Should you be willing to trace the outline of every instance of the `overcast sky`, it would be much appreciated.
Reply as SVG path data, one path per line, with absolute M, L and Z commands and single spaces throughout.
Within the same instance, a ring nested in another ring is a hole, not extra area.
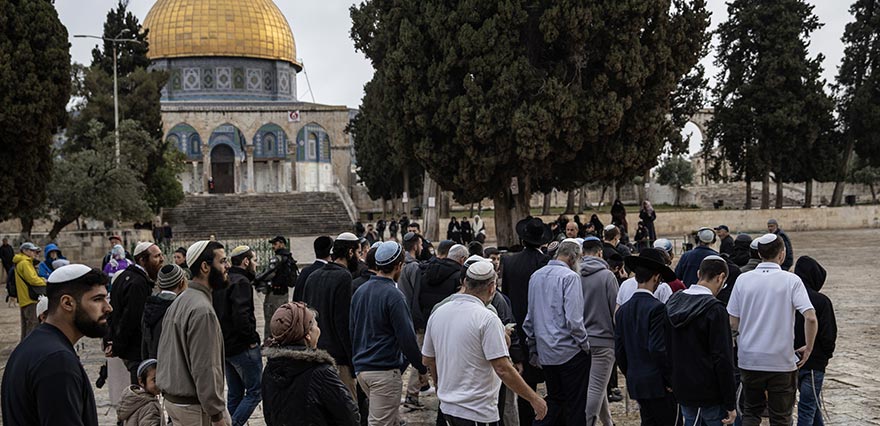
M 356 52 L 349 37 L 350 26 L 349 7 L 354 3 L 350 0 L 329 0 L 283 1 L 275 0 L 291 25 L 296 40 L 297 54 L 304 64 L 313 93 L 308 95 L 308 85 L 302 72 L 298 77 L 298 92 L 301 100 L 311 101 L 312 95 L 317 103 L 358 107 L 363 93 L 363 85 L 372 77 L 372 67 L 360 52 Z M 55 0 L 62 23 L 67 26 L 70 35 L 71 53 L 74 61 L 88 64 L 91 59 L 90 51 L 95 45 L 95 40 L 73 38 L 74 34 L 100 34 L 108 10 L 116 5 L 117 0 Z M 813 34 L 810 51 L 814 55 L 821 53 L 825 55 L 824 76 L 829 83 L 833 81 L 843 53 L 843 48 L 840 40 L 847 22 L 852 20 L 847 8 L 853 0 L 809 0 L 815 7 L 814 12 L 825 26 Z M 712 14 L 712 29 L 727 18 L 725 0 L 707 0 Z M 129 8 L 142 21 L 156 0 L 130 0 Z M 703 61 L 709 75 L 714 76 L 717 70 L 712 64 L 714 54 L 710 53 Z

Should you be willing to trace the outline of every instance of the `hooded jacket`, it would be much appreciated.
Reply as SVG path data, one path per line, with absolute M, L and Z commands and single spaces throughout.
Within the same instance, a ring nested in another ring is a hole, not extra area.
M 303 301 L 319 312 L 317 323 L 322 331 L 318 341 L 318 347 L 326 351 L 333 357 L 337 364 L 351 366 L 352 362 L 352 341 L 349 326 L 350 311 L 352 295 L 352 277 L 348 269 L 334 262 L 330 262 L 319 270 L 313 272 L 304 285 L 302 292 Z
M 691 407 L 705 407 L 721 405 L 728 411 L 735 409 L 736 391 L 732 339 L 727 312 L 722 302 L 715 298 L 709 289 L 701 286 L 692 286 L 690 290 L 675 293 L 666 304 L 667 312 L 672 327 L 670 335 L 670 355 L 672 366 L 672 388 L 676 398 L 681 404 Z
M 142 334 L 141 327 L 145 305 L 153 290 L 153 283 L 142 268 L 138 265 L 131 265 L 123 271 L 118 273 L 111 289 L 110 303 L 114 311 L 110 314 L 108 340 L 112 342 L 114 355 L 126 361 L 141 361 L 141 350 Z
M 142 337 L 141 351 L 142 359 L 158 359 L 158 347 L 162 329 L 162 323 L 166 312 L 176 298 L 176 294 L 169 291 L 163 291 L 156 295 L 150 296 L 145 303 L 142 324 Z
M 619 287 L 614 273 L 609 270 L 608 265 L 602 258 L 588 256 L 581 263 L 581 279 L 584 296 L 584 324 L 586 328 L 589 342 L 591 347 L 599 347 L 614 348 L 614 314 Z
M 254 310 L 254 292 L 252 283 L 256 275 L 240 267 L 231 267 L 228 273 L 229 287 L 222 289 L 217 289 L 212 292 L 213 305 L 222 329 L 226 354 L 228 358 L 237 355 L 249 349 L 251 345 L 260 343 L 261 339 L 256 330 L 256 322 Z
M 58 252 L 58 258 L 55 260 L 62 259 L 67 259 L 63 256 L 61 251 L 56 244 L 50 243 L 45 247 L 44 252 L 44 259 L 39 265 L 38 271 L 38 275 L 43 278 L 48 279 L 49 275 L 54 271 L 52 264 L 54 260 L 51 259 L 49 254 L 54 251 Z
M 132 385 L 125 389 L 117 407 L 117 415 L 118 421 L 123 422 L 123 426 L 157 426 L 164 425 L 164 420 L 162 415 L 158 398 L 139 386 Z
M 734 240 L 733 247 L 733 253 L 730 257 L 736 265 L 741 268 L 749 262 L 750 257 L 750 246 L 752 239 L 746 234 L 741 234 Z
M 416 281 L 413 298 L 415 302 L 412 307 L 414 325 L 417 330 L 426 328 L 428 318 L 434 306 L 455 292 L 460 282 L 460 274 L 462 267 L 458 262 L 447 258 L 442 259 L 435 258 L 421 266 L 421 279 Z
M 820 291 L 824 284 L 827 274 L 824 268 L 813 259 L 808 256 L 801 256 L 795 266 L 795 274 L 799 276 L 804 284 L 811 302 L 815 309 L 818 322 L 818 329 L 813 350 L 808 360 L 800 369 L 805 370 L 816 370 L 824 372 L 830 358 L 832 358 L 836 343 L 837 333 L 836 320 L 831 300 Z M 795 334 L 794 347 L 799 348 L 805 346 L 804 316 L 796 312 L 795 325 Z
M 782 239 L 786 250 L 786 254 L 782 264 L 780 265 L 783 270 L 788 271 L 790 270 L 794 263 L 793 249 L 789 238 L 785 232 L 781 228 L 777 228 L 776 234 Z
M 263 413 L 267 425 L 292 426 L 335 425 L 354 426 L 359 424 L 358 409 L 349 392 L 339 377 L 332 357 L 326 351 L 309 349 L 303 346 L 293 347 L 269 348 L 264 350 L 267 360 L 262 379 Z
M 15 265 L 15 275 L 16 289 L 18 297 L 17 299 L 20 307 L 23 308 L 38 302 L 29 296 L 28 286 L 41 287 L 46 287 L 46 282 L 37 273 L 34 266 L 34 259 L 22 253 L 17 253 L 12 260 Z

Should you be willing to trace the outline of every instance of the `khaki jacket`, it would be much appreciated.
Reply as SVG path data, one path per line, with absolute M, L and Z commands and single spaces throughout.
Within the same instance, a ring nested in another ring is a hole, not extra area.
M 152 395 L 139 386 L 132 385 L 125 389 L 117 408 L 118 421 L 123 422 L 124 426 L 163 426 L 165 425 L 158 398 Z
M 175 403 L 190 404 L 199 404 L 210 417 L 225 412 L 226 406 L 224 395 L 224 343 L 221 328 L 212 304 L 212 293 L 206 286 L 190 281 L 189 288 L 179 295 L 168 309 L 163 320 L 158 353 L 157 384 L 167 400 Z

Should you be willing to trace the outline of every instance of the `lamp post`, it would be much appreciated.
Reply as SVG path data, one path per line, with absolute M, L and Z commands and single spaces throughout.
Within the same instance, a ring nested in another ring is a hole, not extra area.
M 113 70 L 114 92 L 114 119 L 115 125 L 114 129 L 115 135 L 115 157 L 117 168 L 120 163 L 120 150 L 119 127 L 118 99 L 117 52 L 117 43 L 121 42 L 142 43 L 138 40 L 134 39 L 123 39 L 122 36 L 130 33 L 130 30 L 126 28 L 120 31 L 120 32 L 115 38 L 108 38 L 100 36 L 78 34 L 73 36 L 76 38 L 93 38 L 112 42 L 113 48 Z

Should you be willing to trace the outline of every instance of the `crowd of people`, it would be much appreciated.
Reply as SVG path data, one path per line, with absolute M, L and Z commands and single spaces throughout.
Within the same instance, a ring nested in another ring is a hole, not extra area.
M 102 269 L 67 262 L 55 244 L 42 249 L 29 241 L 21 245 L 10 272 L 21 311 L 21 342 L 8 359 L 1 388 L 3 424 L 98 424 L 94 393 L 73 345 L 82 337 L 101 338 L 105 355 L 120 365 L 107 380 L 123 380 L 117 411 L 119 425 L 244 425 L 260 404 L 267 425 L 402 425 L 401 408 L 424 410 L 420 396 L 435 392 L 439 401 L 437 425 L 614 425 L 610 404 L 620 399 L 616 371 L 625 375 L 627 396 L 638 402 L 642 425 L 759 425 L 766 410 L 771 425 L 790 425 L 797 398 L 798 425 L 823 425 L 820 393 L 837 334 L 831 300 L 820 292 L 827 274 L 817 260 L 802 255 L 795 264 L 790 241 L 773 219 L 766 234 L 754 239 L 744 234 L 732 237 L 726 225 L 697 230 L 693 249 L 682 254 L 673 271 L 674 243 L 653 233 L 653 210 L 647 202 L 641 212 L 643 225 L 650 217 L 650 245 L 633 253 L 625 242 L 626 220 L 618 212 L 607 227 L 594 215 L 589 222 L 546 223 L 530 216 L 516 223 L 519 248 L 484 247 L 485 238 L 463 239 L 463 222 L 450 222 L 448 238 L 435 244 L 422 237 L 419 224 L 408 220 L 399 239 L 380 224 L 313 240 L 314 262 L 299 271 L 282 235 L 269 240 L 276 252 L 264 269 L 252 248 L 204 240 L 176 250 L 169 264 L 155 242 L 140 242 L 129 254 L 115 235 Z M 263 292 L 265 329 L 258 331 L 254 295 Z M 537 393 L 542 382 L 546 396 Z

